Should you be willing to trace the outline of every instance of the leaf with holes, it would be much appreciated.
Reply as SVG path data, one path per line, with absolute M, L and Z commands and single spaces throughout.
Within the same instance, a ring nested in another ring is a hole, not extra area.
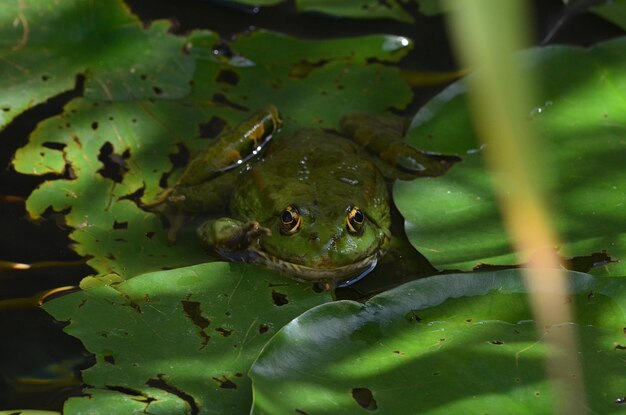
M 83 391 L 87 396 L 68 400 L 64 409 L 65 414 L 87 413 L 94 408 L 105 408 L 115 413 L 152 413 L 175 414 L 246 413 L 251 405 L 251 385 L 246 373 L 261 348 L 278 329 L 305 310 L 331 300 L 329 293 L 314 294 L 309 285 L 297 283 L 245 265 L 216 262 L 191 267 L 146 274 L 115 286 L 103 286 L 71 294 L 47 303 L 44 308 L 58 320 L 70 322 L 65 331 L 81 340 L 87 349 L 96 356 L 96 364 L 83 372 L 82 377 L 87 386 Z
M 0 88 L 3 92 L 0 98 L 0 130 L 23 111 L 56 95 L 72 89 L 78 74 L 86 76 L 85 96 L 101 100 L 124 100 L 146 98 L 179 98 L 189 93 L 189 83 L 194 67 L 194 61 L 184 53 L 183 48 L 185 39 L 168 34 L 169 22 L 155 22 L 149 29 L 144 29 L 140 20 L 129 13 L 122 0 L 99 2 L 80 0 L 68 0 L 61 2 L 27 2 L 23 0 L 5 1 L 0 10 Z
M 547 202 L 554 212 L 552 219 L 561 239 L 560 254 L 566 257 L 584 256 L 605 251 L 612 259 L 620 261 L 592 270 L 596 275 L 626 276 L 626 171 L 623 167 L 626 159 L 626 114 L 623 110 L 623 91 L 626 86 L 626 74 L 622 69 L 626 62 L 626 38 L 622 37 L 587 49 L 562 46 L 555 46 L 530 50 L 524 56 L 529 71 L 534 71 L 540 81 L 535 107 L 528 109 L 527 123 L 541 139 L 541 150 L 533 153 L 533 162 L 546 173 L 538 180 L 546 187 Z M 520 258 L 516 258 L 501 219 L 493 190 L 497 178 L 489 176 L 480 153 L 481 147 L 473 132 L 463 84 L 459 82 L 449 87 L 419 111 L 409 134 L 409 143 L 436 152 L 459 154 L 464 160 L 443 177 L 395 184 L 394 199 L 406 222 L 406 230 L 411 243 L 437 267 L 467 270 L 481 263 L 510 264 L 527 261 L 530 252 L 523 252 Z
M 259 31 L 239 38 L 232 44 L 233 50 L 246 60 L 232 59 L 231 64 L 241 65 L 222 69 L 221 74 L 235 73 L 230 82 L 220 82 L 220 88 L 232 103 L 248 109 L 257 109 L 269 103 L 276 104 L 284 119 L 283 136 L 297 128 L 338 128 L 341 117 L 350 112 L 381 112 L 391 108 L 402 108 L 410 102 L 412 95 L 410 88 L 402 79 L 398 68 L 374 61 L 394 62 L 405 56 L 413 45 L 408 39 L 400 36 L 372 35 L 359 37 L 323 40 L 305 40 L 268 32 Z M 274 51 L 270 57 L 267 53 L 268 49 Z
M 360 412 L 440 414 L 459 413 L 508 413 L 525 414 L 552 413 L 554 401 L 544 370 L 545 340 L 569 323 L 550 326 L 539 337 L 528 305 L 523 282 L 517 269 L 488 273 L 440 275 L 408 283 L 372 298 L 364 304 L 348 301 L 339 301 L 322 305 L 306 312 L 281 329 L 264 348 L 250 371 L 254 393 L 253 414 L 302 413 L 352 414 Z M 626 320 L 626 284 L 622 278 L 595 278 L 585 274 L 569 272 L 572 304 L 575 308 L 580 351 L 589 408 L 585 412 L 598 413 L 613 413 L 618 409 L 614 401 L 623 395 L 626 388 L 624 349 L 624 328 Z
M 226 54 L 231 58 L 218 59 L 214 53 L 218 39 L 213 33 L 198 31 L 187 39 L 189 56 L 196 60 L 191 92 L 185 98 L 162 100 L 144 99 L 113 101 L 78 98 L 66 105 L 62 114 L 41 122 L 31 136 L 29 144 L 16 153 L 13 165 L 18 172 L 40 175 L 52 173 L 60 177 L 47 181 L 32 193 L 27 202 L 27 209 L 32 218 L 40 218 L 50 208 L 65 213 L 66 223 L 74 229 L 71 236 L 78 254 L 90 257 L 89 264 L 101 274 L 116 273 L 125 278 L 152 271 L 200 263 L 207 260 L 193 229 L 198 224 L 190 221 L 174 245 L 169 244 L 159 216 L 140 208 L 139 204 L 154 200 L 165 187 L 174 184 L 186 160 L 208 140 L 198 138 L 201 129 L 221 129 L 232 125 L 270 101 L 282 110 L 285 126 L 283 133 L 277 139 L 284 139 L 293 129 L 307 126 L 337 128 L 340 116 L 349 111 L 382 111 L 390 107 L 402 107 L 410 101 L 410 88 L 399 78 L 397 69 L 380 63 L 367 63 L 370 58 L 392 61 L 401 58 L 410 45 L 405 38 L 384 35 L 321 41 L 302 40 L 267 32 L 257 32 L 238 38 Z M 269 47 L 276 54 L 266 54 Z

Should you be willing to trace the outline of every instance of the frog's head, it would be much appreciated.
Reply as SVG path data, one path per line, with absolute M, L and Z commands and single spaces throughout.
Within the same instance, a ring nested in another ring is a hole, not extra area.
M 291 204 L 262 224 L 269 232 L 260 236 L 258 247 L 258 258 L 255 262 L 300 280 L 313 281 L 337 281 L 356 276 L 375 266 L 377 261 L 388 249 L 390 234 L 388 227 L 379 223 L 375 214 L 371 214 L 354 205 L 348 205 L 337 208 L 330 208 L 321 204 L 312 203 L 308 205 Z

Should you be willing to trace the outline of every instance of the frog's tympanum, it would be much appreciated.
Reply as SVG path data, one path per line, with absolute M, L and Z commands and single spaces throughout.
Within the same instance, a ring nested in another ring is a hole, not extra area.
M 406 121 L 402 118 L 390 115 L 380 116 L 357 114 L 345 116 L 341 123 L 346 137 L 313 129 L 301 130 L 288 137 L 276 137 L 282 123 L 275 107 L 270 106 L 254 114 L 235 128 L 224 133 L 192 159 L 178 183 L 167 194 L 167 205 L 170 212 L 227 212 L 227 216 L 207 221 L 196 231 L 206 248 L 230 260 L 257 264 L 299 280 L 320 282 L 328 287 L 365 276 L 386 255 L 392 244 L 389 186 L 390 179 L 442 174 L 446 166 L 403 143 Z

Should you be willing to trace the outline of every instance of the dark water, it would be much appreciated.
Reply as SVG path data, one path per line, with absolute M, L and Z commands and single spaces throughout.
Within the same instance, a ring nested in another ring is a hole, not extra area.
M 415 41 L 415 49 L 399 64 L 406 69 L 428 71 L 454 70 L 455 65 L 444 23 L 441 17 L 430 18 L 417 15 L 415 25 L 386 20 L 364 20 L 338 19 L 315 14 L 297 15 L 293 1 L 265 9 L 231 6 L 224 2 L 193 0 L 174 2 L 170 0 L 126 0 L 130 7 L 145 22 L 163 18 L 175 21 L 174 33 L 184 34 L 194 29 L 212 29 L 226 39 L 256 27 L 268 29 L 306 38 L 318 38 L 385 33 L 407 36 Z M 64 399 L 73 395 L 80 395 L 79 369 L 89 366 L 92 361 L 78 340 L 63 333 L 61 324 L 55 322 L 43 311 L 35 307 L 0 307 L 0 410 L 20 408 L 61 410 Z M 42 261 L 72 261 L 81 259 L 69 248 L 68 229 L 62 228 L 62 216 L 49 211 L 44 222 L 36 223 L 27 220 L 23 204 L 0 202 L 0 259 L 28 263 Z M 26 112 L 0 133 L 0 194 L 26 197 L 47 178 L 18 175 L 10 168 L 10 161 L 15 150 L 26 143 L 29 134 L 41 120 L 59 113 L 66 102 L 82 94 L 82 81 L 78 79 L 76 88 Z M 535 0 L 535 37 L 539 45 L 557 24 L 559 29 L 548 43 L 565 43 L 587 46 L 602 40 L 623 34 L 622 30 L 594 16 L 585 14 L 571 16 L 563 25 L 559 24 L 563 6 L 561 0 Z M 83 265 L 57 268 L 44 268 L 26 271 L 0 271 L 0 300 L 30 297 L 43 290 L 66 285 L 75 285 L 92 270 Z M 411 114 L 444 86 L 416 90 L 414 102 L 405 111 Z M 416 12 L 415 6 L 408 7 Z

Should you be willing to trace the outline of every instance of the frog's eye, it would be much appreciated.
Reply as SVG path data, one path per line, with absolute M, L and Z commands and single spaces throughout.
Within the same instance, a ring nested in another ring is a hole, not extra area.
M 301 218 L 297 209 L 293 206 L 289 206 L 281 213 L 281 232 L 284 234 L 290 235 L 295 233 L 299 231 L 301 224 Z
M 364 223 L 364 219 L 365 219 L 364 215 L 359 208 L 355 206 L 351 208 L 346 217 L 346 223 L 348 231 L 353 234 L 357 234 L 361 229 Z

